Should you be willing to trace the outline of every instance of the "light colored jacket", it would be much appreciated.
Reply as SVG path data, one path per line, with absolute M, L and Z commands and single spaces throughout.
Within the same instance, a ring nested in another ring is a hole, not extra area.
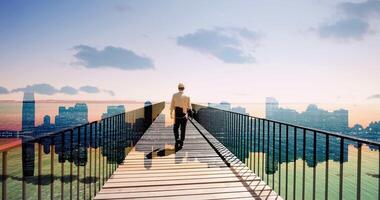
M 180 91 L 180 92 L 175 93 L 172 97 L 170 109 L 170 113 L 172 117 L 173 110 L 174 112 L 175 107 L 180 107 L 182 108 L 184 113 L 186 114 L 189 109 L 191 110 L 192 108 L 191 109 L 190 97 L 187 96 L 183 94 L 184 93 Z

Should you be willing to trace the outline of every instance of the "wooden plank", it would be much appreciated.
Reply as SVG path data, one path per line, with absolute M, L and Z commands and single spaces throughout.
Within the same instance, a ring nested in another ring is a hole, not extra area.
M 227 187 L 211 188 L 206 187 L 194 189 L 186 189 L 178 187 L 174 190 L 152 191 L 146 188 L 145 187 L 145 191 L 136 192 L 127 191 L 129 192 L 118 191 L 120 192 L 104 193 L 100 193 L 98 197 L 104 196 L 104 198 L 124 198 L 126 197 L 130 199 L 141 198 L 158 198 L 179 197 L 183 197 L 188 198 L 193 197 L 203 197 L 205 198 L 210 195 L 227 197 L 225 195 L 233 195 L 233 197 L 250 197 L 250 195 L 246 193 L 246 188 L 239 186 L 232 187 L 230 186 L 225 186 Z M 181 190 L 181 193 L 177 192 Z
M 206 185 L 204 184 L 198 184 L 178 185 L 166 185 L 154 186 L 140 187 L 120 188 L 105 188 L 100 191 L 100 193 L 110 193 L 125 192 L 129 192 L 134 193 L 132 192 L 159 191 L 170 191 L 185 190 L 189 190 L 210 189 L 214 189 L 227 188 L 236 187 L 241 188 L 241 184 L 236 182 L 232 182 L 230 183 L 226 183 L 222 184 L 216 183 L 211 183 Z

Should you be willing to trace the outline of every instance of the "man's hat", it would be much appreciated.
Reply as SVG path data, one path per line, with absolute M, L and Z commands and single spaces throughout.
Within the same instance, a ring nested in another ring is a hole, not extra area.
M 183 83 L 179 83 L 178 85 L 178 89 L 184 89 L 185 87 Z

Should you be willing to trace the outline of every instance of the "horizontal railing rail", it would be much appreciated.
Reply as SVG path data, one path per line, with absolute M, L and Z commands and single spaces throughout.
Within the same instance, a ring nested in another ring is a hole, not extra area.
M 286 199 L 379 199 L 380 189 L 380 155 L 379 151 L 380 143 L 342 134 L 304 127 L 274 120 L 257 117 L 216 108 L 193 104 L 194 118 L 243 162 L 257 175 L 261 177 L 273 190 Z
M 97 121 L 92 122 L 50 133 L 34 138 L 20 138 L 20 142 L 2 150 L 1 169 L 1 199 L 92 199 L 124 159 L 129 150 L 141 137 L 154 120 L 164 108 L 164 102 L 155 104 L 146 106 L 142 108 L 108 117 Z
M 121 113 L 103 118 L 101 120 L 97 120 L 92 122 L 89 122 L 82 124 L 69 127 L 60 129 L 60 130 L 45 133 L 42 135 L 34 137 L 28 140 L 37 140 L 46 137 L 50 137 L 56 135 L 58 135 L 62 133 L 67 132 L 74 129 L 88 125 L 92 123 L 103 121 L 109 119 L 107 118 L 112 118 L 118 115 L 120 115 L 137 112 L 141 111 L 142 108 L 138 108 L 127 112 L 125 113 Z M 10 144 L 5 144 L 6 148 L 3 148 L 3 145 L 0 145 L 0 152 L 4 151 L 1 149 L 11 149 L 17 147 L 21 145 L 21 143 L 16 143 L 9 145 Z M 34 132 L 32 131 L 28 131 L 30 134 Z M 23 136 L 21 132 L 18 133 L 21 133 L 21 137 L 20 138 Z M 15 138 L 11 138 L 9 139 L 13 139 Z M 7 139 L 9 138 L 4 138 Z M 1 139 L 3 139 L 2 137 Z M 26 139 L 28 139 L 27 137 Z

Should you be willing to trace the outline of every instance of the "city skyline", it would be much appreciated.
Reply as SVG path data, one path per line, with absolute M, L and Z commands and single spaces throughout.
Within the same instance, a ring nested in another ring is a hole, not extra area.
M 280 103 L 275 98 L 271 97 L 266 97 L 266 111 L 265 118 L 289 123 L 318 129 L 323 130 L 344 133 L 348 132 L 349 128 L 348 118 L 349 116 L 349 111 L 344 109 L 340 109 L 330 112 L 319 107 L 315 104 L 308 105 L 306 110 L 302 112 L 298 112 L 293 109 L 280 107 Z
M 263 114 L 260 114 L 260 116 L 266 118 L 286 122 L 293 124 L 299 124 L 305 126 L 305 127 L 318 128 L 325 130 L 330 130 L 319 127 L 318 124 L 310 123 L 299 123 L 301 119 L 301 121 L 305 120 L 305 114 L 313 110 L 317 111 L 322 116 L 308 116 L 311 117 L 319 117 L 323 119 L 323 115 L 333 117 L 344 117 L 343 122 L 339 122 L 339 126 L 338 130 L 346 132 L 352 131 L 360 127 L 364 130 L 369 128 L 371 125 L 380 123 L 380 120 L 376 119 L 371 121 L 367 121 L 362 124 L 359 122 L 349 122 L 350 115 L 352 115 L 348 110 L 342 107 L 337 106 L 336 110 L 329 109 L 328 111 L 326 108 L 318 106 L 317 104 L 302 105 L 306 108 L 300 108 L 291 104 L 285 104 L 285 108 L 283 103 L 281 103 L 281 107 L 279 101 L 275 98 L 271 97 L 267 97 L 265 103 L 265 109 Z M 244 114 L 252 115 L 248 110 L 252 110 L 241 105 L 245 104 L 232 104 L 226 101 L 222 101 L 219 103 L 207 103 L 208 106 L 220 109 L 239 113 Z M 274 105 L 275 108 L 271 110 L 270 108 L 268 111 L 268 105 L 273 107 Z M 274 117 L 268 116 L 272 114 L 276 115 Z M 329 131 L 336 131 L 334 128 Z M 331 128 L 331 124 L 326 126 Z M 254 117 L 259 115 L 253 115 Z
M 0 129 L 2 132 L 11 131 L 19 131 L 27 133 L 34 133 L 32 132 L 43 133 L 74 126 L 109 117 L 126 112 L 125 105 L 106 105 L 106 112 L 102 111 L 99 111 L 95 114 L 99 116 L 90 115 L 94 110 L 88 108 L 87 102 L 70 102 L 74 104 L 66 104 L 63 100 L 55 103 L 65 103 L 64 105 L 51 106 L 47 106 L 43 103 L 35 101 L 34 93 L 30 91 L 25 92 L 21 102 L 20 113 L 2 112 L 0 117 L 0 121 L 5 121 L 0 124 Z M 18 120 L 20 125 L 18 126 L 12 125 L 14 120 Z M 152 103 L 149 101 L 144 102 L 145 106 Z M 45 108 L 42 112 L 37 108 Z M 0 110 L 4 109 L 0 105 Z M 19 116 L 18 118 L 14 118 L 15 116 Z M 53 112 L 53 110 L 58 112 Z
M 40 125 L 43 124 L 43 118 L 46 114 L 52 116 L 51 121 L 54 122 L 54 116 L 58 114 L 58 107 L 62 105 L 69 107 L 74 105 L 77 102 L 86 102 L 89 106 L 89 112 L 88 117 L 90 121 L 99 120 L 104 111 L 107 107 L 107 104 L 112 106 L 121 105 L 127 105 L 130 111 L 144 104 L 143 102 L 129 101 L 76 101 L 72 100 L 68 101 L 62 100 L 40 101 L 36 100 L 36 106 L 35 110 L 36 114 L 36 125 Z M 349 127 L 353 127 L 357 124 L 367 127 L 370 123 L 379 121 L 379 117 L 376 115 L 377 109 L 372 109 L 363 110 L 362 108 L 358 109 L 353 105 L 327 104 L 314 103 L 319 107 L 331 112 L 331 111 L 343 108 L 349 110 Z M 2 129 L 17 130 L 21 130 L 21 106 L 22 101 L 8 101 L 10 102 L 0 104 L 0 110 L 2 110 L 2 116 L 0 119 L 2 125 Z M 261 117 L 265 117 L 265 103 L 252 103 L 248 104 L 240 103 L 233 103 L 221 101 L 229 104 L 230 107 L 238 107 L 245 108 L 245 112 L 253 116 Z M 285 103 L 280 99 L 282 108 L 292 109 L 298 112 L 304 112 L 309 104 Z M 203 105 L 207 105 L 209 103 L 203 103 Z M 370 112 L 374 113 L 371 116 Z M 367 112 L 367 115 L 362 114 Z

